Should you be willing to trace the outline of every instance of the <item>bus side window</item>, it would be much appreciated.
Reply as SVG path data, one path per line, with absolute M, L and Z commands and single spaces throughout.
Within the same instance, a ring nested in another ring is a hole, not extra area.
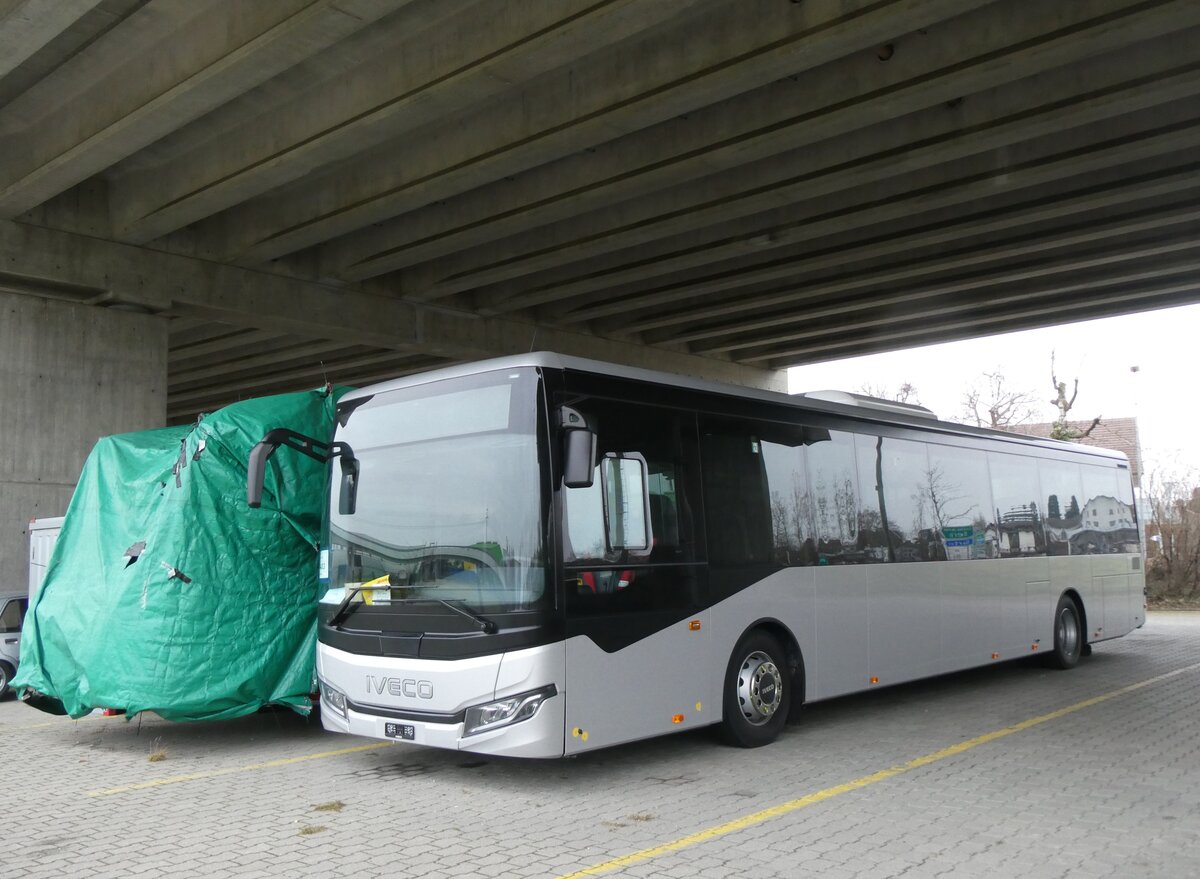
M 1010 454 L 989 451 L 988 459 L 994 510 L 992 515 L 997 555 L 1001 558 L 1014 558 L 1046 555 L 1045 528 L 1045 507 L 1039 500 L 1039 486 L 1037 466 L 1034 460 Z
M 668 462 L 648 461 L 649 473 L 649 498 L 653 547 L 652 556 L 669 556 L 680 547 L 680 512 L 678 506 L 678 496 L 675 485 L 674 466 Z
M 1042 496 L 1045 500 L 1045 534 L 1047 554 L 1053 556 L 1079 555 L 1087 551 L 1088 541 L 1082 533 L 1083 505 L 1080 498 L 1083 493 L 1079 465 L 1073 462 L 1039 459 L 1038 467 Z
M 595 401 L 578 406 L 597 427 L 598 455 L 638 456 L 645 461 L 647 478 L 645 485 L 650 517 L 650 546 L 644 551 L 612 551 L 605 532 L 603 487 L 598 465 L 592 487 L 584 488 L 563 488 L 564 526 L 564 559 L 568 564 L 587 563 L 618 565 L 641 563 L 689 562 L 694 560 L 694 539 L 684 473 L 689 455 L 694 455 L 694 439 L 686 442 L 684 437 L 694 437 L 694 422 L 688 423 L 686 416 L 662 412 L 634 404 Z
M 990 521 L 992 503 L 986 455 L 983 451 L 930 443 L 928 447 L 930 464 L 922 480 L 923 499 L 932 518 L 937 558 L 961 561 L 996 557 L 996 535 Z
M 771 510 L 764 456 L 759 438 L 748 432 L 704 432 L 701 451 L 704 462 L 703 472 L 709 560 L 714 567 L 736 567 L 772 563 L 773 536 Z

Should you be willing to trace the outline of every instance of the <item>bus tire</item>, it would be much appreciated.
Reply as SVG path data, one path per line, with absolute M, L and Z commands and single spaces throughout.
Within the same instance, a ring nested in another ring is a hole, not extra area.
M 744 635 L 733 651 L 727 669 L 723 690 L 723 719 L 721 729 L 722 738 L 731 745 L 748 748 L 766 745 L 775 740 L 786 724 L 792 696 L 792 681 L 785 651 L 775 637 L 760 629 L 755 629 Z
M 1081 655 L 1084 640 L 1080 611 L 1075 601 L 1064 594 L 1060 599 L 1055 612 L 1054 627 L 1054 641 L 1053 652 L 1046 658 L 1051 667 L 1064 670 L 1074 668 L 1078 663 Z

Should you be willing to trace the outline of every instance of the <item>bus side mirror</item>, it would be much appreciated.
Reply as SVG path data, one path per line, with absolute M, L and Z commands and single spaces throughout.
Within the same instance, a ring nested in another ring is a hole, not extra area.
M 248 460 L 247 485 L 247 503 L 249 507 L 257 509 L 261 506 L 266 462 L 278 447 L 280 443 L 265 438 L 253 447 Z
M 359 465 L 350 446 L 343 442 L 329 443 L 307 436 L 286 428 L 275 428 L 267 433 L 251 450 L 247 464 L 247 503 L 252 509 L 261 507 L 266 463 L 279 446 L 286 446 L 324 464 L 336 455 L 342 459 L 342 481 L 339 508 L 342 513 L 353 513 L 356 499 Z
M 563 484 L 568 488 L 588 488 L 593 485 L 597 439 L 595 433 L 591 431 L 582 415 L 575 410 L 568 407 L 561 407 L 560 412 L 560 425 L 564 438 L 564 453 Z

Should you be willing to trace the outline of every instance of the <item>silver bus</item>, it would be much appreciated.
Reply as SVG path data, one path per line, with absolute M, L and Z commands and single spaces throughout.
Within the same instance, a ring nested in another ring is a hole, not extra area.
M 350 392 L 340 400 L 335 435 L 324 440 L 272 430 L 251 456 L 248 492 L 258 501 L 266 459 L 281 444 L 330 460 L 330 515 L 320 559 L 318 671 L 322 722 L 328 730 L 496 755 L 556 757 L 712 724 L 732 744 L 751 747 L 770 743 L 801 704 L 1030 655 L 1070 669 L 1098 642 L 1124 635 L 1144 623 L 1142 558 L 1128 460 L 1119 453 L 937 421 L 928 410 L 835 392 L 789 396 L 552 354 L 535 353 L 438 370 Z

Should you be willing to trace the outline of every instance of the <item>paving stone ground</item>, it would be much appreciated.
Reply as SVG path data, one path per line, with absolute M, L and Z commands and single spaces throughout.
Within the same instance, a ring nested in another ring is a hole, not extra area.
M 1038 716 L 1192 665 L 1198 667 L 900 774 L 737 830 L 706 838 L 607 873 L 619 877 L 906 877 L 1200 877 L 1200 614 L 1152 614 L 1144 630 L 1100 646 L 1072 672 L 1012 663 L 814 705 L 771 747 L 746 752 L 718 745 L 703 731 L 662 738 L 561 761 L 517 762 L 394 744 L 262 768 L 260 764 L 376 743 L 328 733 L 292 713 L 269 713 L 220 724 L 170 724 L 157 719 L 54 719 L 9 699 L 0 704 L 0 763 L 4 768 L 5 845 L 0 850 L 0 877 L 112 876 L 555 877 L 663 845 Z M 157 781 L 168 783 L 98 797 L 91 792 Z M 340 811 L 317 810 L 340 802 Z

